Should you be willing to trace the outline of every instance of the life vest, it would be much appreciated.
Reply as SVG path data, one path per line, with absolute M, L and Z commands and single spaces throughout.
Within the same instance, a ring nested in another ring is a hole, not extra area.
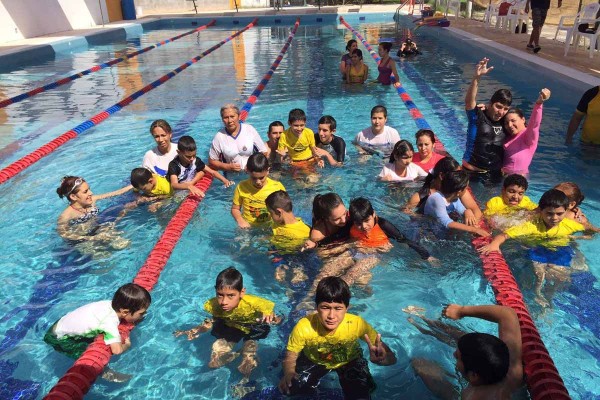
M 369 233 L 363 231 L 359 229 L 353 224 L 350 230 L 350 237 L 359 241 L 362 246 L 367 247 L 380 247 L 385 245 L 389 243 L 389 238 L 381 228 L 377 221 Z

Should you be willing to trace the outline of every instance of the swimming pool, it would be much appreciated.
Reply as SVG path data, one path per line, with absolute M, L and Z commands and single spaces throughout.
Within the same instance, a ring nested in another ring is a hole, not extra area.
M 170 122 L 176 135 L 191 134 L 199 144 L 199 154 L 205 159 L 211 139 L 221 124 L 218 110 L 226 102 L 243 103 L 279 53 L 294 20 L 284 21 L 254 28 L 233 41 L 0 187 L 0 224 L 8 244 L 2 260 L 6 296 L 0 305 L 1 356 L 3 389 L 34 388 L 28 397 L 41 398 L 73 362 L 57 354 L 40 340 L 49 325 L 70 310 L 88 302 L 109 298 L 119 285 L 133 278 L 178 205 L 172 204 L 153 214 L 141 206 L 117 224 L 133 245 L 98 261 L 80 256 L 62 242 L 54 230 L 55 220 L 64 206 L 54 192 L 63 175 L 83 175 L 97 194 L 124 186 L 132 168 L 138 165 L 145 151 L 154 144 L 147 130 L 152 120 L 162 117 Z M 153 292 L 153 304 L 147 319 L 132 334 L 133 349 L 112 361 L 112 368 L 135 376 L 126 386 L 97 382 L 87 397 L 146 398 L 230 398 L 232 385 L 241 378 L 234 365 L 216 370 L 206 368 L 212 337 L 208 334 L 192 342 L 171 336 L 173 330 L 190 327 L 202 319 L 201 305 L 213 294 L 214 277 L 222 269 L 232 264 L 243 272 L 248 292 L 275 300 L 277 311 L 289 317 L 293 306 L 288 289 L 274 281 L 264 232 L 239 232 L 228 212 L 233 191 L 214 184 L 182 237 Z M 463 95 L 476 61 L 489 54 L 496 70 L 481 82 L 479 99 L 486 100 L 498 86 L 512 88 L 516 103 L 528 114 L 541 86 L 548 86 L 554 93 L 546 105 L 539 148 L 531 168 L 529 196 L 537 200 L 542 192 L 562 180 L 576 180 L 586 195 L 584 209 L 591 221 L 600 223 L 599 196 L 594 174 L 600 163 L 597 159 L 581 159 L 579 150 L 563 147 L 562 140 L 571 113 L 583 90 L 576 83 L 549 75 L 524 63 L 514 63 L 493 52 L 485 54 L 441 30 L 418 29 L 416 35 L 425 55 L 399 65 L 403 85 L 453 156 L 462 156 L 466 119 L 463 110 Z M 437 357 L 448 370 L 453 371 L 452 349 L 418 333 L 407 321 L 400 308 L 413 303 L 426 307 L 431 318 L 438 315 L 442 303 L 480 304 L 493 302 L 492 292 L 480 273 L 480 261 L 466 241 L 425 243 L 445 265 L 437 270 L 421 263 L 416 255 L 400 246 L 384 256 L 372 279 L 371 290 L 354 290 L 353 310 L 372 323 L 398 355 L 398 364 L 392 368 L 370 367 L 379 386 L 374 398 L 393 398 L 403 392 L 406 398 L 427 398 L 428 394 L 407 363 L 412 356 Z M 331 114 L 338 120 L 338 133 L 348 141 L 369 122 L 369 108 L 380 103 L 389 108 L 389 124 L 397 128 L 403 138 L 412 139 L 416 127 L 394 90 L 373 86 L 346 88 L 337 80 L 339 57 L 351 33 L 334 24 L 309 25 L 302 24 L 283 62 L 247 119 L 264 136 L 272 119 L 286 120 L 290 108 L 305 108 L 311 128 L 322 114 Z M 73 83 L 2 110 L 2 165 L 8 164 L 212 46 L 246 24 L 242 21 L 237 25 L 219 25 Z M 533 300 L 531 285 L 533 274 L 521 248 L 507 243 L 504 253 L 518 280 L 542 336 L 573 398 L 587 399 L 600 396 L 598 324 L 591 316 L 597 315 L 598 305 L 577 290 L 598 291 L 600 260 L 593 250 L 598 244 L 597 239 L 578 242 L 592 273 L 572 288 L 556 295 L 554 309 L 542 316 Z M 325 169 L 319 183 L 307 189 L 285 175 L 281 179 L 293 198 L 296 213 L 308 222 L 313 194 L 334 190 L 347 201 L 361 194 L 371 198 L 378 213 L 406 228 L 409 221 L 398 211 L 408 192 L 374 181 L 381 160 L 360 161 L 353 149 L 349 149 L 350 162 L 342 169 Z M 64 55 L 40 65 L 29 65 L 1 76 L 3 94 L 10 96 L 116 56 L 116 51 L 143 47 L 192 28 L 180 21 L 166 21 L 163 29 L 145 31 L 141 36 Z M 285 324 L 260 344 L 261 365 L 253 376 L 259 389 L 277 383 L 280 369 L 280 354 L 292 326 Z M 369 22 L 347 19 L 374 44 L 380 38 L 396 37 L 394 22 Z M 100 202 L 105 220 L 113 220 L 129 197 Z M 494 191 L 475 186 L 478 199 L 488 199 Z M 490 326 L 467 320 L 465 327 L 490 331 Z M 303 261 L 314 271 L 319 265 L 309 254 Z M 365 56 L 374 79 L 374 64 Z

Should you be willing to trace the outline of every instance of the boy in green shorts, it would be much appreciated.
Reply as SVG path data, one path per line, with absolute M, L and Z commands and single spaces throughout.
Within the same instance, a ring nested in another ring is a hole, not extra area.
M 271 242 L 279 254 L 286 254 L 295 253 L 303 247 L 310 234 L 310 227 L 304 223 L 302 219 L 294 215 L 292 202 L 287 192 L 280 190 L 270 194 L 265 201 L 269 213 L 273 221 L 273 234 Z M 292 268 L 293 275 L 290 282 L 293 284 L 306 280 L 307 277 L 300 265 Z M 275 278 L 280 281 L 284 280 L 286 273 L 289 269 L 288 265 L 282 263 L 276 269 L 275 274 Z
M 136 323 L 143 319 L 151 302 L 151 296 L 146 289 L 136 284 L 130 283 L 120 287 L 114 295 L 112 301 L 108 300 L 91 303 L 78 308 L 62 317 L 54 324 L 50 328 L 44 336 L 44 341 L 50 345 L 56 350 L 74 359 L 78 359 L 99 334 L 104 334 L 104 343 L 111 348 L 112 354 L 117 355 L 129 349 L 131 345 L 129 338 L 122 342 L 120 333 L 118 328 L 121 320 L 131 323 Z M 106 367 L 102 377 L 113 382 L 122 382 L 130 378 L 130 376 L 117 373 Z
M 217 339 L 212 346 L 211 360 L 208 365 L 211 368 L 218 368 L 227 364 L 234 360 L 241 353 L 233 352 L 233 348 L 240 340 L 244 342 L 241 350 L 242 360 L 237 369 L 247 378 L 258 363 L 258 358 L 256 354 L 258 347 L 257 341 L 266 337 L 270 331 L 270 324 L 277 324 L 281 320 L 273 313 L 274 303 L 260 297 L 246 294 L 241 273 L 232 266 L 218 273 L 215 286 L 216 296 L 204 303 L 204 310 L 214 317 L 205 319 L 203 323 L 192 329 L 173 332 L 175 336 L 186 335 L 189 340 L 196 339 L 200 334 L 212 329 L 211 334 Z
M 253 225 L 260 225 L 270 222 L 271 218 L 265 203 L 265 199 L 272 193 L 279 190 L 285 191 L 284 186 L 279 182 L 269 178 L 269 162 L 265 155 L 261 153 L 256 153 L 249 157 L 246 167 L 247 172 L 250 177 L 239 184 L 234 191 L 233 201 L 231 209 L 231 213 L 240 228 L 245 229 L 249 228 Z
M 570 238 L 573 233 L 584 231 L 585 227 L 581 224 L 565 217 L 569 204 L 569 199 L 564 193 L 556 189 L 551 189 L 544 193 L 540 199 L 537 215 L 532 220 L 508 229 L 503 233 L 494 237 L 490 244 L 481 247 L 478 251 L 486 255 L 492 252 L 499 252 L 502 244 L 509 238 L 526 238 L 533 239 L 533 245 L 528 252 L 533 264 L 537 279 L 536 286 L 536 302 L 545 307 L 550 305 L 548 301 L 541 292 L 545 279 L 556 281 L 569 281 L 571 263 L 575 254 L 573 248 L 569 246 Z
M 385 367 L 396 363 L 395 355 L 386 344 L 381 341 L 381 336 L 361 317 L 347 313 L 351 294 L 348 286 L 341 278 L 329 276 L 321 280 L 317 286 L 315 301 L 318 313 L 302 318 L 293 329 L 288 340 L 287 350 L 283 364 L 283 376 L 278 386 L 282 393 L 290 395 L 302 394 L 309 395 L 313 393 L 321 378 L 331 371 L 335 371 L 338 375 L 345 399 L 369 399 L 375 385 L 358 340 L 363 339 L 368 344 L 371 362 Z
M 306 127 L 306 115 L 304 111 L 300 109 L 294 109 L 289 112 L 288 122 L 290 127 L 283 132 L 278 143 L 278 152 L 283 156 L 287 154 L 290 158 L 293 164 L 300 166 L 306 166 L 315 161 L 319 167 L 324 167 L 324 161 L 318 155 L 314 134 L 312 130 Z

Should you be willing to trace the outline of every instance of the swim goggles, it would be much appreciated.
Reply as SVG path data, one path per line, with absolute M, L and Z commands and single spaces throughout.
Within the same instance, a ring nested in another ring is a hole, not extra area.
M 80 177 L 76 179 L 71 189 L 66 195 L 67 198 L 74 190 L 84 182 L 84 179 Z M 62 181 L 63 181 L 68 177 L 63 177 Z

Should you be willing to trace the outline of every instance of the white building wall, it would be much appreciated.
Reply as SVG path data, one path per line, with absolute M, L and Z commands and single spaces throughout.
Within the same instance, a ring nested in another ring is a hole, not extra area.
M 25 38 L 29 38 L 76 29 L 83 29 L 103 24 L 98 0 L 0 0 L 0 43 L 4 43 Z M 105 0 L 99 0 L 104 16 L 104 22 L 108 22 Z

